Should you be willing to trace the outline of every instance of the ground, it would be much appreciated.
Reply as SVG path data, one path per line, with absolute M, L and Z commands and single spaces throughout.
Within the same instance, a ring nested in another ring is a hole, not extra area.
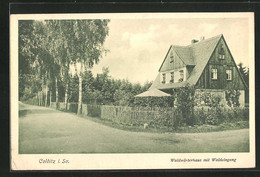
M 20 117 L 19 118 L 19 153 L 24 154 L 38 154 L 45 153 L 49 154 L 54 153 L 186 153 L 209 152 L 249 152 L 249 130 L 245 129 L 203 133 L 158 133 L 136 132 L 121 130 L 98 123 L 90 120 L 93 118 L 86 119 L 71 113 L 67 113 L 49 108 L 27 105 L 19 102 Z

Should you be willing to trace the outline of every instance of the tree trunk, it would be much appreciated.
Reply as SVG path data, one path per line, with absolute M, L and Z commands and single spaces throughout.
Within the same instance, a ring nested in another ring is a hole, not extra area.
M 52 96 L 52 90 L 50 86 L 50 99 L 49 97 L 50 102 L 50 106 L 51 108 Z
M 38 91 L 36 96 L 37 100 L 37 105 L 40 105 L 39 93 Z
M 81 63 L 80 66 L 80 71 L 78 75 L 79 79 L 79 92 L 78 105 L 78 109 L 77 114 L 81 114 L 82 110 L 82 73 L 83 67 Z
M 48 85 L 46 81 L 46 92 L 45 103 L 45 107 L 47 107 L 48 103 L 47 105 L 48 101 Z
M 39 92 L 39 106 L 41 106 L 42 98 L 42 94 L 41 93 L 43 92 Z
M 41 106 L 41 91 L 39 91 L 38 94 L 38 101 L 39 99 L 38 105 Z
M 57 77 L 55 81 L 56 93 L 56 109 L 60 108 L 59 107 L 59 103 L 58 94 L 58 80 Z
M 41 106 L 45 105 L 44 104 L 44 76 L 42 76 L 42 85 L 41 98 Z
M 67 83 L 66 82 L 65 95 L 65 110 L 67 110 L 68 96 L 68 88 L 69 84 Z
M 77 113 L 80 114 L 81 114 L 82 102 L 82 77 L 80 72 L 79 77 L 79 92 L 78 105 L 78 109 Z
M 45 107 L 47 107 L 48 103 L 48 89 L 49 91 L 48 86 L 48 81 L 47 83 L 48 77 L 48 72 L 46 72 L 46 76 L 45 80 L 46 78 L 45 85 L 46 88 L 45 92 L 46 96 L 45 94 Z

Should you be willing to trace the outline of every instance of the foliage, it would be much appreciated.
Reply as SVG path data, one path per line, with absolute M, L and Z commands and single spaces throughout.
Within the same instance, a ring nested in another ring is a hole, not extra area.
M 69 103 L 69 107 L 68 108 L 70 112 L 77 113 L 78 105 L 77 103 Z
M 239 98 L 241 94 L 239 90 L 235 90 L 229 89 L 230 90 L 226 90 L 225 93 L 225 98 L 228 106 L 231 107 L 238 107 L 240 106 L 239 99 Z
M 103 68 L 103 73 L 94 76 L 90 70 L 85 71 L 82 75 L 82 81 L 83 93 L 82 97 L 83 103 L 90 104 L 107 105 L 134 106 L 134 96 L 143 92 L 147 90 L 150 86 L 152 82 L 147 82 L 143 85 L 130 83 L 129 81 L 125 80 L 113 79 L 109 74 L 108 68 Z M 68 102 L 77 102 L 78 98 L 78 86 L 79 80 L 78 75 L 73 75 L 75 76 L 69 75 L 69 97 Z M 64 92 L 61 86 L 61 96 Z M 60 99 L 64 101 L 64 96 Z
M 200 90 L 196 93 L 196 100 L 197 106 L 202 107 L 202 108 L 205 106 L 210 107 L 208 108 L 208 112 L 207 116 L 204 112 L 200 112 L 198 113 L 201 118 L 198 117 L 196 118 L 200 120 L 199 123 L 200 123 L 212 125 L 216 125 L 222 119 L 221 114 L 220 103 L 222 99 L 220 95 L 215 95 L 215 94 L 208 91 Z
M 249 86 L 249 68 L 243 66 L 243 63 L 239 63 L 238 65 L 238 69 L 241 75 L 247 86 Z
M 51 90 L 54 97 L 55 79 L 62 85 L 58 85 L 59 97 L 61 99 L 61 94 L 68 93 L 67 85 L 70 79 L 69 74 L 71 64 L 80 63 L 86 68 L 92 67 L 94 63 L 97 63 L 102 56 L 107 50 L 103 46 L 105 39 L 108 34 L 108 24 L 109 20 L 55 20 L 33 21 L 28 20 L 24 21 L 19 21 L 19 83 L 19 93 L 20 99 L 23 95 L 26 87 L 30 88 L 25 76 L 25 74 L 29 74 L 33 75 L 35 80 L 41 79 L 41 86 L 38 86 L 36 92 L 32 92 L 34 95 L 40 91 L 43 91 L 44 85 L 48 86 Z
M 69 91 L 69 95 L 68 102 L 75 102 L 73 103 L 77 102 L 78 96 L 78 81 L 79 83 L 78 78 L 78 76 L 76 75 L 72 76 L 71 74 L 70 78 Z
M 203 106 L 216 107 L 220 106 L 220 103 L 222 99 L 220 95 L 215 95 L 215 94 L 208 91 L 201 90 L 197 90 L 195 94 L 195 98 L 196 106 Z
M 178 88 L 173 90 L 174 95 L 175 99 L 176 106 L 182 114 L 182 118 L 184 119 L 186 124 L 189 125 L 194 125 L 194 121 L 193 117 L 194 117 L 193 115 L 195 103 L 195 87 L 193 86 L 186 86 L 184 87 Z
M 216 119 L 216 114 L 212 111 L 210 111 L 206 118 L 205 123 L 211 125 L 217 125 L 218 121 L 217 117 Z
M 88 106 L 87 104 L 87 110 L 88 116 L 95 117 L 100 117 L 101 115 L 101 109 L 100 105 L 93 105 L 89 104 Z

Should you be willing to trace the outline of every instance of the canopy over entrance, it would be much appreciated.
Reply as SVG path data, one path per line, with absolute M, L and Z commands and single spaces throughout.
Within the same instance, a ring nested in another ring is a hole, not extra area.
M 149 90 L 135 96 L 136 97 L 160 97 L 171 96 L 171 95 L 157 89 L 153 89 Z

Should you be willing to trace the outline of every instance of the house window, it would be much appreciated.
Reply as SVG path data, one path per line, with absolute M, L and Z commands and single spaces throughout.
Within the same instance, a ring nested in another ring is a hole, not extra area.
M 219 59 L 225 59 L 225 52 L 223 46 L 221 46 L 219 50 Z
M 225 55 L 223 54 L 219 54 L 219 59 L 225 59 Z
M 211 78 L 214 80 L 218 79 L 217 78 L 217 69 L 212 69 L 211 72 Z
M 174 83 L 174 72 L 171 72 L 171 78 L 170 82 L 173 83 Z
M 228 80 L 232 80 L 232 71 L 230 70 L 226 70 L 226 79 Z
M 179 71 L 180 75 L 179 82 L 182 82 L 184 79 L 184 71 L 182 70 Z
M 172 53 L 170 56 L 170 63 L 172 63 L 174 59 L 174 57 Z
M 162 75 L 162 83 L 165 83 L 166 79 L 166 74 L 164 72 Z

